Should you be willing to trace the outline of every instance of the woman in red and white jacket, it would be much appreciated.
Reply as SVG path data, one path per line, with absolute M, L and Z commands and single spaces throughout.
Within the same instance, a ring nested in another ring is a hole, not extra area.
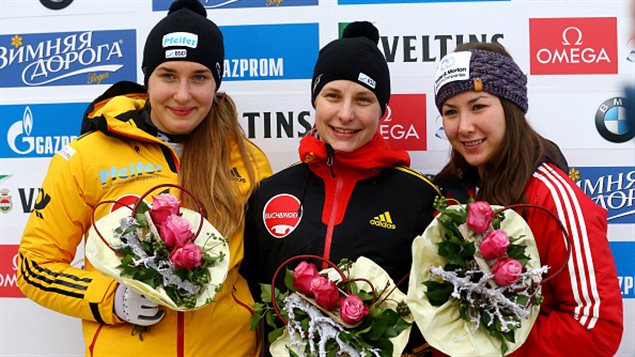
M 541 210 L 527 209 L 521 212 L 528 223 L 537 242 L 541 263 L 555 269 L 566 264 L 563 271 L 543 287 L 544 300 L 538 317 L 526 342 L 511 355 L 520 356 L 613 356 L 620 345 L 623 328 L 622 301 L 614 262 L 607 238 L 607 212 L 583 193 L 568 176 L 566 162 L 556 145 L 541 136 L 531 128 L 525 116 L 528 106 L 526 76 L 503 47 L 493 43 L 466 43 L 441 60 L 435 76 L 435 102 L 442 116 L 445 133 L 452 146 L 451 160 L 435 177 L 436 182 L 451 196 L 463 202 L 469 196 L 495 204 L 504 205 L 523 203 L 539 205 L 556 214 L 567 229 L 571 240 L 567 242 L 556 221 Z M 567 261 L 567 244 L 571 244 L 571 255 Z

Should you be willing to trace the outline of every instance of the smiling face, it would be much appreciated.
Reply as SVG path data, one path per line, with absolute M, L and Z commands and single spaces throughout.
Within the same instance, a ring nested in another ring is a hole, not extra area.
M 506 125 L 504 109 L 499 98 L 486 92 L 477 92 L 469 91 L 457 95 L 448 99 L 442 106 L 442 113 L 444 130 L 454 150 L 461 154 L 469 164 L 478 168 L 480 172 L 485 164 L 499 151 L 505 137 Z
M 321 140 L 329 144 L 336 150 L 346 152 L 352 152 L 370 141 L 377 130 L 379 120 L 382 114 L 380 106 L 374 93 L 360 84 L 346 80 L 336 80 L 328 83 L 323 87 L 315 100 L 316 119 L 315 124 L 320 135 Z
M 161 64 L 153 71 L 148 80 L 148 92 L 151 109 L 151 121 L 159 130 L 167 134 L 184 135 L 191 133 L 205 118 L 210 111 L 215 94 L 216 84 L 208 68 L 196 62 L 182 61 L 169 61 Z

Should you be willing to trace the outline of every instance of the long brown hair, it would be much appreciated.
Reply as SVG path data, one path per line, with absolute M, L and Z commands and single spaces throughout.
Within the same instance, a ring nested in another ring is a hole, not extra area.
M 181 160 L 180 177 L 181 185 L 192 192 L 205 208 L 208 214 L 208 219 L 219 231 L 227 237 L 241 227 L 244 217 L 244 204 L 256 185 L 254 166 L 257 166 L 252 149 L 237 119 L 237 110 L 234 102 L 226 93 L 217 93 L 210 113 L 189 136 L 185 143 Z M 231 154 L 235 148 L 245 165 L 249 186 L 246 193 L 241 193 L 231 172 Z M 189 197 L 184 196 L 183 201 L 187 207 L 194 206 Z
M 504 138 L 499 149 L 484 166 L 479 182 L 479 191 L 477 199 L 485 200 L 493 204 L 507 205 L 524 201 L 523 191 L 536 167 L 541 161 L 544 155 L 546 146 L 555 146 L 536 132 L 530 125 L 521 109 L 506 99 L 499 98 L 504 109 L 506 129 Z M 456 150 L 452 149 L 449 163 L 436 175 L 435 180 L 439 182 L 455 182 L 462 181 L 466 176 L 479 177 L 476 167 L 470 165 Z M 496 43 L 485 43 L 471 42 L 457 46 L 454 52 L 475 49 L 480 49 L 495 52 L 511 58 L 508 52 L 500 45 Z

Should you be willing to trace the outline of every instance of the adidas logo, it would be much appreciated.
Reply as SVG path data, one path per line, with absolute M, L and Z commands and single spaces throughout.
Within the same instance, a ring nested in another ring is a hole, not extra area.
M 246 183 L 247 182 L 245 178 L 241 176 L 236 167 L 233 167 L 230 172 L 230 174 L 234 180 L 242 183 Z
M 393 222 L 390 214 L 387 210 L 385 212 L 371 219 L 369 223 L 376 226 L 388 229 L 396 229 L 396 225 Z

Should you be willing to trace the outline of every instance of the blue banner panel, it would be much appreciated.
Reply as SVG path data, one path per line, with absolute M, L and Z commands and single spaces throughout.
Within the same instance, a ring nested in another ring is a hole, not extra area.
M 8 105 L 0 106 L 0 158 L 9 158 L 50 157 L 79 135 L 83 114 L 89 103 L 65 103 L 63 104 L 41 104 L 19 105 Z
M 635 242 L 610 242 L 610 246 L 615 260 L 620 288 L 623 298 L 635 298 Z
M 300 24 L 261 25 L 241 26 L 225 26 L 221 28 L 225 41 L 225 59 L 223 80 L 233 81 L 252 80 L 307 79 L 311 79 L 314 65 L 319 51 L 319 29 L 317 23 Z
M 136 81 L 136 30 L 113 30 L 111 31 L 94 31 L 45 33 L 0 35 L 0 87 L 25 87 L 100 84 L 110 84 L 123 80 Z
M 610 224 L 629 223 L 635 223 L 635 167 L 575 167 L 570 169 L 570 176 L 582 190 L 598 204 L 608 210 L 608 221 Z

